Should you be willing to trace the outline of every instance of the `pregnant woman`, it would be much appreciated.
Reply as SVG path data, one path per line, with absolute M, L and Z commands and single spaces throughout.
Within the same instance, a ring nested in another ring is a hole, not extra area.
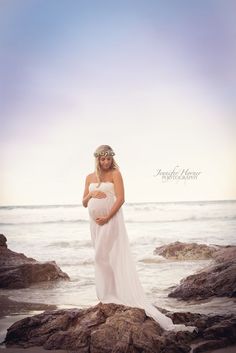
M 95 250 L 95 273 L 96 291 L 98 299 L 103 303 L 115 303 L 144 309 L 147 316 L 151 317 L 160 324 L 163 329 L 179 331 L 180 330 L 192 331 L 197 328 L 193 326 L 186 326 L 182 324 L 174 324 L 171 319 L 159 311 L 148 299 L 141 284 L 132 255 L 125 225 L 121 206 L 124 202 L 124 188 L 122 176 L 113 156 L 115 155 L 111 147 L 107 145 L 101 145 L 96 150 L 94 154 L 95 160 L 95 172 L 90 174 L 86 177 L 84 194 L 82 202 L 84 207 L 88 207 L 90 222 L 90 227 L 92 243 Z

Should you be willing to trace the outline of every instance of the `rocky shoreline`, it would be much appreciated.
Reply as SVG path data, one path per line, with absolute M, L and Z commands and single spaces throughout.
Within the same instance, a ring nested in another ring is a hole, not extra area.
M 45 349 L 63 349 L 76 352 L 87 353 L 91 352 L 95 353 L 124 352 L 147 352 L 145 353 L 189 352 L 194 345 L 192 353 L 204 352 L 210 349 L 224 347 L 231 345 L 236 342 L 236 316 L 231 314 L 225 315 L 206 315 L 194 313 L 176 313 L 165 312 L 167 316 L 171 317 L 174 323 L 183 323 L 186 325 L 193 325 L 198 328 L 198 332 L 181 331 L 177 332 L 163 330 L 158 323 L 146 315 L 143 309 L 135 308 L 114 304 L 104 304 L 100 303 L 95 306 L 88 309 L 73 309 L 49 311 L 23 319 L 15 323 L 9 328 L 5 341 L 6 347 L 21 347 L 25 348 L 37 346 L 41 346 Z M 158 309 L 164 312 L 161 308 Z
M 52 307 L 43 307 L 37 304 L 39 310 L 47 310 L 42 313 L 19 320 L 9 327 L 5 340 L 8 353 L 16 347 L 25 349 L 29 352 L 34 347 L 50 350 L 63 349 L 62 353 L 70 351 L 85 353 L 89 352 L 98 353 L 120 352 L 167 353 L 187 352 L 194 353 L 207 352 L 224 347 L 225 352 L 230 352 L 230 347 L 236 343 L 236 315 L 232 313 L 227 313 L 220 315 L 183 312 L 171 312 L 159 307 L 156 307 L 168 316 L 172 318 L 173 322 L 197 327 L 199 332 L 175 331 L 165 331 L 151 318 L 145 315 L 145 310 L 111 303 L 107 304 L 98 303 L 97 305 L 84 309 L 73 308 L 56 310 Z M 236 256 L 236 247 L 175 242 L 155 249 L 154 253 L 172 260 L 183 261 L 191 259 L 212 259 L 211 264 L 192 275 L 182 279 L 179 285 L 170 292 L 168 296 L 178 298 L 182 300 L 194 299 L 199 300 L 218 296 L 235 298 L 236 280 L 235 274 Z M 16 266 L 16 259 L 20 260 L 19 267 L 22 260 L 34 265 L 37 260 L 27 258 L 22 254 L 14 253 L 7 249 L 13 260 L 13 266 Z M 58 276 L 37 277 L 41 280 L 45 277 L 49 280 L 66 279 L 70 278 L 59 269 Z M 6 255 L 6 241 L 0 235 L 0 252 Z M 6 298 L 2 298 L 4 307 L 18 305 Z M 32 282 L 24 280 L 24 272 L 20 271 L 22 280 L 15 282 L 30 286 Z M 6 280 L 7 288 L 19 288 L 9 286 L 15 275 Z M 30 311 L 30 304 L 25 302 L 25 309 Z M 9 266 L 5 274 L 12 275 Z
M 236 297 L 236 246 L 226 246 L 210 245 L 210 246 L 203 244 L 175 242 L 155 249 L 153 253 L 166 257 L 164 258 L 179 260 L 183 261 L 184 260 L 194 259 L 198 260 L 203 259 L 212 259 L 212 263 L 208 266 L 197 272 L 181 280 L 178 286 L 168 294 L 169 297 L 173 297 L 185 300 L 191 299 L 200 300 L 209 298 L 214 296 L 217 297 Z
M 54 261 L 46 262 L 42 263 L 32 258 L 27 257 L 23 254 L 14 252 L 7 247 L 7 241 L 6 237 L 2 234 L 0 234 L 0 288 L 6 288 L 10 289 L 23 288 L 29 287 L 31 284 L 41 282 L 50 281 L 65 280 L 69 280 L 69 276 L 60 269 Z

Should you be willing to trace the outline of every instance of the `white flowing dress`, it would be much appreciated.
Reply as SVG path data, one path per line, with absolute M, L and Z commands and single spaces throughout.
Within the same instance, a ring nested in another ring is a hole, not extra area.
M 107 216 L 116 199 L 113 182 L 102 182 L 98 188 L 98 183 L 90 183 L 89 187 L 89 191 L 98 190 L 105 192 L 106 198 L 91 198 L 88 203 L 91 236 L 92 244 L 95 250 L 94 262 L 95 264 L 95 278 L 97 298 L 103 303 L 115 303 L 144 309 L 147 316 L 152 317 L 164 329 L 178 331 L 182 330 L 191 332 L 196 328 L 193 326 L 186 326 L 182 324 L 174 324 L 172 320 L 157 309 L 147 298 L 138 276 L 134 260 L 131 251 L 121 207 L 109 221 L 109 222 L 103 225 L 99 225 L 94 221 L 98 216 Z

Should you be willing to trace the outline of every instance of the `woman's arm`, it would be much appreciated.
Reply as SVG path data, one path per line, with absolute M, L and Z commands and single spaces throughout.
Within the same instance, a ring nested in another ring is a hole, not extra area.
M 96 222 L 100 225 L 102 225 L 108 222 L 116 213 L 120 208 L 125 201 L 124 194 L 124 186 L 122 176 L 120 172 L 121 171 L 115 170 L 113 173 L 113 178 L 116 200 L 113 205 L 108 215 L 104 217 L 100 217 L 96 219 Z
M 113 173 L 114 188 L 115 190 L 116 200 L 108 215 L 108 218 L 111 219 L 116 213 L 120 208 L 125 201 L 124 194 L 124 186 L 122 177 L 121 173 L 117 170 Z
M 82 202 L 83 206 L 86 208 L 88 204 L 88 202 L 92 197 L 91 193 L 89 191 L 89 176 L 87 176 L 85 182 L 85 186 Z
M 86 178 L 85 185 L 85 189 L 84 191 L 82 203 L 84 207 L 87 207 L 88 205 L 89 200 L 94 197 L 95 198 L 105 198 L 106 196 L 107 195 L 103 192 L 99 190 L 90 191 L 89 193 L 89 189 L 90 179 L 88 175 Z

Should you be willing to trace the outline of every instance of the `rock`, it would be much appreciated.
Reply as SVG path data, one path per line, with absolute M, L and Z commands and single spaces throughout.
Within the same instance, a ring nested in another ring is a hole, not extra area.
M 223 318 L 220 321 L 218 316 L 212 318 L 213 324 L 208 326 L 202 333 L 203 341 L 197 344 L 193 349 L 192 353 L 200 353 L 200 352 L 204 353 L 209 350 L 216 349 L 229 346 L 234 344 L 236 339 L 236 317 L 231 316 Z
M 0 235 L 0 288 L 24 288 L 29 286 L 34 283 L 45 281 L 53 281 L 62 279 L 67 281 L 70 277 L 60 269 L 55 262 L 56 261 L 51 261 L 42 263 L 35 260 L 35 259 L 26 257 L 24 254 L 14 252 L 7 248 L 5 235 Z
M 223 248 L 218 250 L 217 252 L 213 253 L 212 257 L 216 262 L 221 263 L 228 261 L 234 261 L 236 258 L 236 246 L 227 246 Z
M 181 280 L 179 285 L 168 294 L 169 297 L 174 297 L 186 300 L 191 299 L 199 300 L 209 298 L 213 296 L 223 296 L 232 297 L 236 296 L 236 246 L 230 246 L 210 245 L 191 243 L 182 243 L 177 241 L 177 242 L 156 248 L 154 253 L 169 259 L 181 260 L 212 259 L 211 263 L 206 267 L 192 275 L 189 276 Z
M 212 349 L 217 349 L 217 353 L 219 348 L 227 347 L 229 344 L 226 339 L 226 342 L 223 340 L 213 339 L 215 340 L 210 340 L 201 342 L 194 347 L 192 351 L 192 353 L 201 353 L 212 352 Z M 226 353 L 225 349 L 224 352 L 225 353 Z
M 13 324 L 8 330 L 5 341 L 6 347 L 24 347 L 43 346 L 44 349 L 64 349 L 84 353 L 121 353 L 126 352 L 135 353 L 139 352 L 146 353 L 179 353 L 190 352 L 191 346 L 202 341 L 206 342 L 209 341 L 209 345 L 213 348 L 225 346 L 234 343 L 236 339 L 235 315 L 231 314 L 220 316 L 210 316 L 194 313 L 168 313 L 174 322 L 197 326 L 200 331 L 196 332 L 181 331 L 177 332 L 171 331 L 165 331 L 151 318 L 146 315 L 143 309 L 124 306 L 111 303 L 107 304 L 98 303 L 96 306 L 85 309 L 72 309 L 49 311 L 45 311 L 44 313 L 23 319 Z M 215 346 L 211 343 L 215 341 Z
M 201 270 L 196 273 L 185 278 L 181 280 L 179 285 L 172 291 L 167 295 L 170 297 L 174 297 L 184 299 L 184 300 L 193 299 L 199 300 L 209 298 L 213 296 L 221 297 L 223 296 L 232 297 L 236 296 L 236 261 L 228 261 L 223 263 L 215 264 L 211 265 Z
M 6 237 L 2 234 L 0 234 L 0 247 L 7 247 L 6 243 L 7 241 Z
M 154 254 L 162 256 L 168 259 L 183 260 L 199 260 L 208 259 L 212 258 L 214 253 L 222 249 L 222 247 L 218 245 L 211 245 L 192 243 L 185 243 L 177 241 L 173 243 L 158 247 L 154 250 Z

